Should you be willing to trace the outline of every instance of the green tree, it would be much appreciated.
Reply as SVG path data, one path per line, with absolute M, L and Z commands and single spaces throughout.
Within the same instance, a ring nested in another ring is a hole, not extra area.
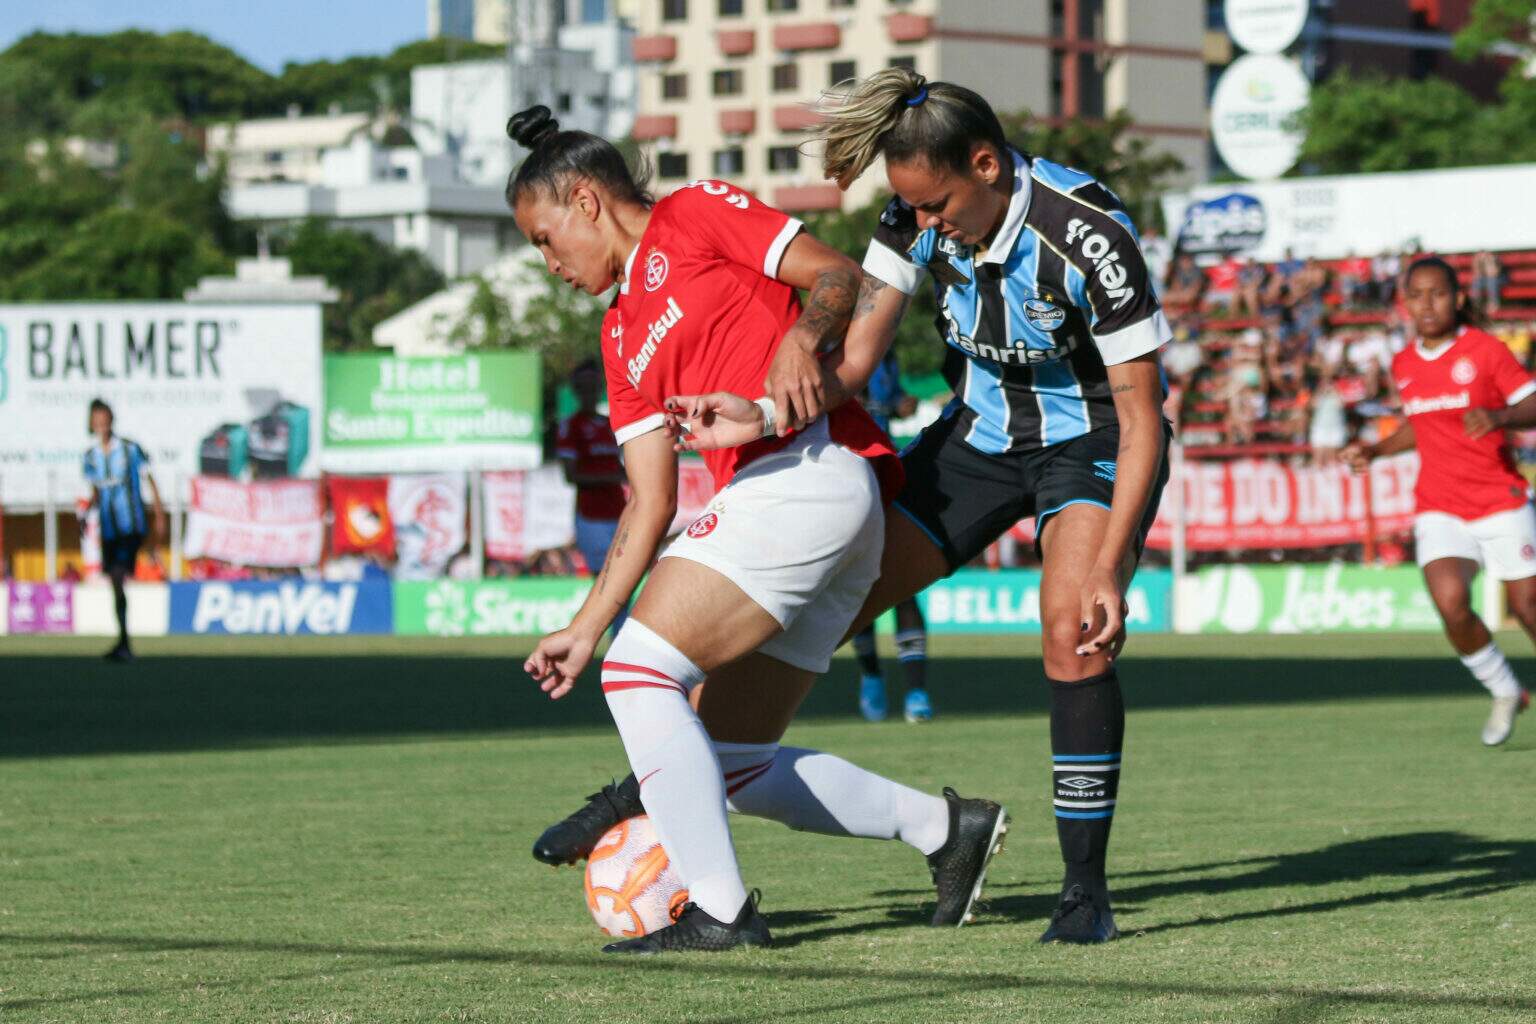
M 502 47 L 453 39 L 439 38 L 406 44 L 384 56 L 356 56 L 337 61 L 321 61 L 287 64 L 276 81 L 276 90 L 283 103 L 295 103 L 308 112 L 320 112 L 334 104 L 347 111 L 381 113 L 380 102 L 387 102 L 405 110 L 409 110 L 411 94 L 411 72 L 416 66 L 500 57 L 504 52 Z
M 294 274 L 322 276 L 341 293 L 338 302 L 326 306 L 324 318 L 325 344 L 330 349 L 366 348 L 371 346 L 373 328 L 381 321 L 444 287 L 444 277 L 418 252 L 394 249 L 366 233 L 332 227 L 311 218 L 275 239 L 274 249 L 291 260 Z
M 1457 35 L 1455 41 L 1455 53 L 1460 59 L 1467 60 L 1487 54 L 1497 48 L 1529 53 L 1533 42 L 1533 22 L 1536 18 L 1536 0 L 1477 0 L 1472 6 L 1467 24 Z
M 178 298 L 204 275 L 229 272 L 230 261 L 208 235 L 160 210 L 111 206 L 98 211 L 79 223 L 42 259 L 21 271 L 6 289 L 12 298 L 27 300 L 120 299 L 153 299 Z

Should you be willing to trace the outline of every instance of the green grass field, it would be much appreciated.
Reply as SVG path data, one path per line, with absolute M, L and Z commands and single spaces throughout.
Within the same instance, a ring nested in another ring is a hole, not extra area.
M 1536 1020 L 1536 715 L 1499 751 L 1477 743 L 1487 702 L 1437 638 L 1137 638 L 1122 664 L 1131 721 L 1111 865 L 1123 941 L 1090 950 L 1037 945 L 1060 876 L 1047 794 L 1048 731 L 1035 640 L 937 639 L 932 672 L 940 719 L 927 728 L 852 720 L 853 662 L 840 659 L 789 736 L 922 787 L 991 795 L 1008 803 L 1015 823 L 975 925 L 957 931 L 926 928 L 930 891 L 921 857 L 903 846 L 805 835 L 739 818 L 735 831 L 748 884 L 760 887 L 779 948 L 766 952 L 619 962 L 602 956 L 575 870 L 552 871 L 527 856 L 534 835 L 624 766 L 594 682 L 552 706 L 517 671 L 518 642 L 145 640 L 135 666 L 98 662 L 99 643 L 0 638 L 0 1021 L 1015 1022 L 1467 1022 Z

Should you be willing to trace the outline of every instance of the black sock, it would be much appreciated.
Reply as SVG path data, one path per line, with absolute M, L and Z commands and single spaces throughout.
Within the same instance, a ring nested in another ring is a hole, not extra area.
M 1092 893 L 1102 893 L 1105 885 L 1105 857 L 1118 788 L 1124 727 L 1124 707 L 1116 671 L 1112 668 L 1099 675 L 1075 682 L 1050 681 L 1052 696 L 1051 729 L 1053 760 L 1052 796 L 1060 847 L 1065 867 L 1064 888 L 1080 883 Z
M 863 631 L 855 635 L 852 642 L 862 673 L 867 676 L 882 676 L 881 667 L 876 648 L 875 627 L 871 625 Z
M 896 639 L 898 658 L 907 691 L 926 689 L 926 632 L 920 628 L 910 631 L 898 632 Z
M 127 613 L 127 602 L 124 584 L 114 578 L 114 603 L 119 629 L 119 645 L 126 647 L 129 643 L 127 623 L 126 619 Z

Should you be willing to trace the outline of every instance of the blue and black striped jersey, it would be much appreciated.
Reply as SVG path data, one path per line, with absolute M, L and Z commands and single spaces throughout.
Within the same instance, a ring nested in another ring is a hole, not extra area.
M 99 445 L 93 445 L 84 452 L 83 471 L 86 479 L 96 491 L 99 508 L 102 540 L 114 540 L 131 535 L 144 536 L 147 531 L 144 498 L 142 492 L 142 474 L 148 463 L 148 457 L 137 443 L 127 439 L 114 436 L 108 450 L 103 451 Z
M 1014 189 L 1005 218 L 991 246 L 982 252 L 919 227 L 913 210 L 898 198 L 887 205 L 863 263 L 867 273 L 908 294 L 915 293 L 925 269 L 931 277 L 940 314 L 935 324 L 948 347 L 943 374 L 957 396 L 944 414 L 966 417 L 965 440 L 980 452 L 996 453 L 1054 445 L 1117 421 L 1105 368 L 1156 350 L 1172 336 L 1151 284 L 1133 225 L 1113 192 L 1083 172 L 1014 152 Z

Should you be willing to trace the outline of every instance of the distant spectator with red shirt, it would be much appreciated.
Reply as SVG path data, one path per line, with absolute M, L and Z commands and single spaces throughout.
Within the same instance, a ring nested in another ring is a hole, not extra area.
M 591 358 L 574 369 L 569 382 L 580 405 L 579 410 L 560 423 L 555 454 L 561 462 L 568 482 L 576 488 L 576 545 L 591 572 L 596 573 L 602 566 L 615 535 L 625 504 L 624 484 L 626 479 L 617 443 L 607 417 L 596 411 L 603 392 L 603 372 L 597 360 Z
M 1491 251 L 1483 250 L 1474 255 L 1472 263 L 1472 299 L 1488 314 L 1496 313 L 1500 305 L 1503 268 L 1499 260 Z
M 1508 609 L 1536 641 L 1536 517 L 1528 484 L 1515 467 L 1506 432 L 1536 426 L 1536 383 L 1502 342 L 1467 322 L 1472 318 L 1453 267 L 1437 257 L 1416 259 L 1405 275 L 1404 299 L 1418 338 L 1395 356 L 1391 367 L 1407 423 L 1374 445 L 1349 445 L 1342 454 L 1359 472 L 1375 457 L 1417 448 L 1421 466 L 1415 490 L 1417 558 L 1447 634 L 1461 661 L 1492 695 L 1492 710 L 1481 735 L 1484 745 L 1495 746 L 1509 739 L 1516 716 L 1531 700 L 1471 603 L 1471 582 L 1484 565 L 1504 584 Z

